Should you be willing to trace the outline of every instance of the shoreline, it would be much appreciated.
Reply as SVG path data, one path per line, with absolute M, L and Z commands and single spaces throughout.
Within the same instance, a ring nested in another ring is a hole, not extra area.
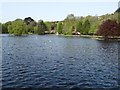
M 99 40 L 105 40 L 105 38 L 103 36 L 91 35 L 68 35 L 67 35 L 60 34 L 56 36 L 60 36 L 71 37 L 81 37 L 94 39 Z M 110 36 L 106 39 L 108 40 L 116 40 L 120 41 L 120 36 L 116 36 L 112 37 Z
M 71 37 L 78 37 L 89 38 L 97 40 L 104 40 L 106 39 L 102 36 L 92 35 L 70 35 L 58 34 L 59 35 L 53 34 L 44 34 L 47 35 L 54 35 L 58 36 Z M 120 36 L 116 36 L 112 37 L 110 36 L 105 40 L 115 40 L 120 41 Z M 27 34 L 19 35 L 7 34 L 10 36 L 24 36 L 24 37 L 28 35 L 38 35 L 36 34 Z M 3 35 L 5 34 L 0 34 Z

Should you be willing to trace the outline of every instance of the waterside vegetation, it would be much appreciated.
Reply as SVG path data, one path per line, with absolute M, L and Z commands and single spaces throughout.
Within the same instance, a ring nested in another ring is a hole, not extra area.
M 120 34 L 120 7 L 119 9 L 114 12 L 115 13 L 109 14 L 108 14 L 100 16 L 91 16 L 89 15 L 85 17 L 81 16 L 74 16 L 74 14 L 69 14 L 64 20 L 60 21 L 46 21 L 40 20 L 37 22 L 33 19 L 31 17 L 27 17 L 23 20 L 21 19 L 17 19 L 13 21 L 9 21 L 5 23 L 0 23 L 1 28 L 2 26 L 1 33 L 4 34 L 12 34 L 18 36 L 20 36 L 26 34 L 34 34 L 43 35 L 48 34 L 65 35 L 76 35 L 89 37 L 93 36 L 96 37 L 102 37 L 106 39 L 109 38 L 119 38 Z

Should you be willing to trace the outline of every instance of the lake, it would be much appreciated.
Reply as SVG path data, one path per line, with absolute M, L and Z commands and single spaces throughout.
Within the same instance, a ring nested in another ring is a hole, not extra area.
M 70 37 L 51 35 L 30 35 L 22 37 L 18 36 L 1 35 L 2 39 L 2 89 L 9 89 L 13 90 L 21 88 L 25 88 L 29 90 L 38 90 L 36 89 L 45 90 L 83 90 L 87 89 L 94 90 L 102 90 L 106 89 L 115 90 L 119 90 L 119 80 L 120 82 L 119 75 L 120 70 L 119 61 L 119 42 L 115 41 L 104 41 L 96 40 L 88 38 L 76 37 Z

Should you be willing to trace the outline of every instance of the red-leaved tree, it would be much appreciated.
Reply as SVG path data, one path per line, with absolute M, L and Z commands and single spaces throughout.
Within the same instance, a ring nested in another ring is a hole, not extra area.
M 111 20 L 109 19 L 105 21 L 103 21 L 103 22 L 99 27 L 96 33 L 96 34 L 100 36 L 104 36 L 106 38 L 109 36 L 115 37 L 113 36 L 120 36 L 120 24 L 118 24 L 115 20 Z

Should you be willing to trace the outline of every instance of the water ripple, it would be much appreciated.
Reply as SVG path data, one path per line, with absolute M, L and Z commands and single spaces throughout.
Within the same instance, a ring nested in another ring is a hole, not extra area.
M 118 84 L 118 72 L 119 68 L 117 58 L 118 55 L 117 50 L 117 42 L 105 42 L 88 39 L 82 38 L 66 38 L 52 35 L 40 36 L 34 35 L 30 35 L 32 36 L 24 37 L 3 37 L 3 45 L 2 50 L 3 56 L 2 54 L 3 59 L 2 64 L 2 78 L 3 86 L 2 84 L 3 89 L 6 88 L 27 88 L 31 90 L 35 88 L 33 87 L 39 88 L 43 88 L 43 90 L 46 88 L 50 88 L 46 90 L 50 90 L 52 87 L 52 90 L 83 90 L 87 89 L 94 90 L 94 88 L 103 88 L 98 90 L 101 90 L 108 89 L 112 88 L 114 90 L 118 90 L 119 85 Z

